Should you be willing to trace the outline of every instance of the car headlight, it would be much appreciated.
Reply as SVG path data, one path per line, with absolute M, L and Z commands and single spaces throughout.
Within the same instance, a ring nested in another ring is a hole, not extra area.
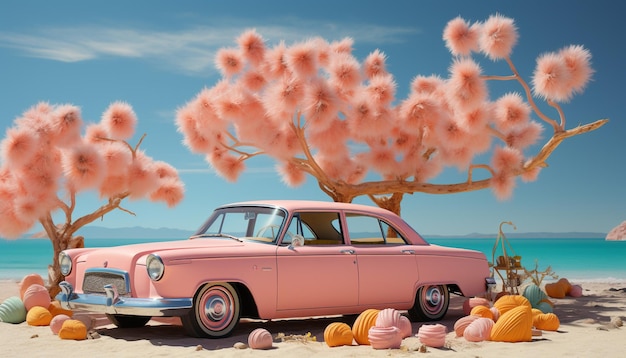
M 63 251 L 59 253 L 58 259 L 60 267 L 60 271 L 63 276 L 66 276 L 70 274 L 72 269 L 72 261 L 70 256 Z
M 165 267 L 162 260 L 159 256 L 154 254 L 149 254 L 146 260 L 146 264 L 147 272 L 149 276 L 152 280 L 157 281 L 161 279 L 163 275 Z

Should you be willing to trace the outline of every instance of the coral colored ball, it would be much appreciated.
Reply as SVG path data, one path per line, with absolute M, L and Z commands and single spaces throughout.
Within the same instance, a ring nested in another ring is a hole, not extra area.
M 47 309 L 50 305 L 51 299 L 47 290 L 43 285 L 36 284 L 32 284 L 25 292 L 23 301 L 25 307 L 28 311 L 34 307 L 37 306 L 43 307 Z
M 22 279 L 19 285 L 20 291 L 20 298 L 23 299 L 26 291 L 31 285 L 36 284 L 43 286 L 44 286 L 44 281 L 42 277 L 38 274 L 29 274 Z

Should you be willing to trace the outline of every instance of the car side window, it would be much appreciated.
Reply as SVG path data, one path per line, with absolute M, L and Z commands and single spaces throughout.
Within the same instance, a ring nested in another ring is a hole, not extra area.
M 342 234 L 341 225 L 337 226 L 334 222 L 339 222 L 339 212 L 298 212 L 293 215 L 288 228 L 288 231 L 283 239 L 282 243 L 290 243 L 294 235 L 298 235 L 304 237 L 304 246 L 313 245 L 342 245 L 345 241 Z
M 397 230 L 384 221 L 376 217 L 355 213 L 347 213 L 346 215 L 347 229 L 351 240 L 351 244 L 358 245 L 391 245 L 406 244 L 406 242 Z

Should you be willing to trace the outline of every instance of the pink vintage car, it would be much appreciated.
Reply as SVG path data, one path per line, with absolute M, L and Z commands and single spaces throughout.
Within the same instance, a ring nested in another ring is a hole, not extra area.
M 65 280 L 61 285 L 62 291 L 57 297 L 64 308 L 104 313 L 119 327 L 143 326 L 152 316 L 180 316 L 185 330 L 195 337 L 221 337 L 229 335 L 242 317 L 266 319 L 328 315 L 357 314 L 369 308 L 407 310 L 410 319 L 426 321 L 439 320 L 446 314 L 451 293 L 472 296 L 484 293 L 491 283 L 489 266 L 484 254 L 476 251 L 430 245 L 399 216 L 380 208 L 353 204 L 304 201 L 259 201 L 232 204 L 219 207 L 189 240 L 140 244 L 109 248 L 76 249 L 63 251 L 59 257 Z

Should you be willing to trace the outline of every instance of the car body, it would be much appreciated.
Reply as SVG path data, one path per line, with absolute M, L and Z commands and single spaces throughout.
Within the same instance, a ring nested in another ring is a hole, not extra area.
M 222 337 L 230 334 L 242 317 L 263 319 L 356 314 L 370 308 L 407 310 L 411 320 L 433 321 L 441 319 L 448 309 L 450 293 L 471 296 L 483 294 L 488 290 L 491 275 L 487 259 L 482 252 L 429 244 L 404 220 L 388 210 L 358 204 L 289 200 L 238 202 L 219 207 L 189 240 L 137 244 L 107 248 L 83 248 L 63 251 L 59 258 L 65 279 L 61 284 L 62 291 L 57 297 L 64 308 L 105 313 L 118 327 L 141 326 L 154 316 L 180 316 L 185 330 L 193 336 Z

